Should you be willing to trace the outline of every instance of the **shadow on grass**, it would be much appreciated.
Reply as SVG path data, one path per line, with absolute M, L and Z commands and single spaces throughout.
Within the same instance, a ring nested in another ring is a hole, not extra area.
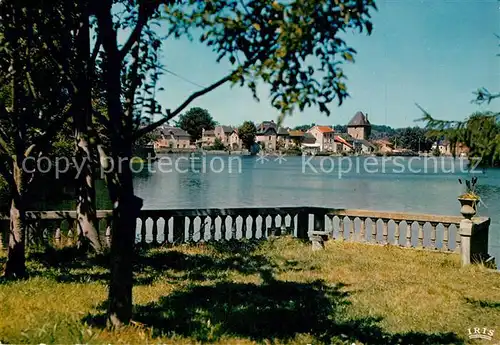
M 462 340 L 452 333 L 429 334 L 423 333 L 392 334 L 384 331 L 380 325 L 381 319 L 372 317 L 348 318 L 349 297 L 344 284 L 329 285 L 322 281 L 306 282 L 283 281 L 275 279 L 275 273 L 292 269 L 303 269 L 302 263 L 285 261 L 279 265 L 278 258 L 270 259 L 255 252 L 258 246 L 241 247 L 226 243 L 213 246 L 215 253 L 213 257 L 202 254 L 186 254 L 174 251 L 152 255 L 143 264 L 143 269 L 153 267 L 157 270 L 167 268 L 177 273 L 184 272 L 189 285 L 151 303 L 135 306 L 134 321 L 151 329 L 154 337 L 168 337 L 181 336 L 193 342 L 211 343 L 222 339 L 245 338 L 260 342 L 268 341 L 279 344 L 289 341 L 301 335 L 312 338 L 315 342 L 327 344 L 360 342 L 368 344 L 463 344 Z M 229 270 L 234 270 L 242 274 L 259 274 L 263 284 L 235 282 L 227 281 L 223 273 Z M 105 316 L 102 312 L 98 315 L 87 315 L 82 321 L 94 326 L 104 327 Z M 198 280 L 213 279 L 208 286 Z
M 478 300 L 467 298 L 465 298 L 466 302 L 471 304 L 476 307 L 483 308 L 495 309 L 500 308 L 500 302 L 487 301 L 483 300 Z
M 211 286 L 195 286 L 182 291 L 178 291 L 153 303 L 137 307 L 135 320 L 152 328 L 155 336 L 163 335 L 168 336 L 179 335 L 205 342 L 213 342 L 224 336 L 235 336 L 247 338 L 257 341 L 272 340 L 278 343 L 293 339 L 300 334 L 308 334 L 321 343 L 331 343 L 337 341 L 359 341 L 370 344 L 462 344 L 461 340 L 454 334 L 429 334 L 419 333 L 391 334 L 384 332 L 379 325 L 380 319 L 372 318 L 346 319 L 345 312 L 349 305 L 348 294 L 343 291 L 344 285 L 329 286 L 320 281 L 305 283 L 270 280 L 261 285 L 240 283 L 221 282 Z
M 138 248 L 134 263 L 134 285 L 147 285 L 158 279 L 166 278 L 175 281 L 189 280 L 194 281 L 201 281 L 222 279 L 232 272 L 237 272 L 244 275 L 249 275 L 258 273 L 267 274 L 266 272 L 279 269 L 277 265 L 269 260 L 266 256 L 254 253 L 262 244 L 262 241 L 229 241 L 202 245 L 209 250 L 209 254 L 189 254 L 176 250 L 153 250 Z M 107 253 L 99 255 L 89 254 L 74 247 L 69 246 L 60 248 L 49 247 L 30 252 L 27 259 L 29 275 L 46 277 L 62 283 L 76 282 L 80 283 L 93 282 L 108 283 L 109 277 L 109 257 Z M 287 262 L 282 265 L 281 270 L 302 270 L 298 262 Z M 315 267 L 306 267 L 310 270 Z

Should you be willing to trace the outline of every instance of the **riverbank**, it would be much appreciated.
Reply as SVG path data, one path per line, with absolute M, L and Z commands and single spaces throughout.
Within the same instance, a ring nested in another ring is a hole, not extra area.
M 468 329 L 472 327 L 495 329 L 500 323 L 500 282 L 498 274 L 477 266 L 461 269 L 457 255 L 341 242 L 328 242 L 325 251 L 312 252 L 309 245 L 286 237 L 273 241 L 256 243 L 185 246 L 142 252 L 136 267 L 136 285 L 134 289 L 135 323 L 119 331 L 111 331 L 99 327 L 107 294 L 108 271 L 103 260 L 67 260 L 63 252 L 32 256 L 28 265 L 32 278 L 26 281 L 0 284 L 0 341 L 7 343 L 148 343 L 189 344 L 201 342 L 220 344 L 234 343 L 249 344 L 275 342 L 281 344 L 457 344 L 468 343 Z M 499 341 L 499 335 L 495 333 L 492 344 Z

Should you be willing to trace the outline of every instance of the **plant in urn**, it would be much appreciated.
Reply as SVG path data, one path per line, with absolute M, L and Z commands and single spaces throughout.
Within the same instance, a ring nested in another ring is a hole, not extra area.
M 476 193 L 475 189 L 477 182 L 477 177 L 472 177 L 472 180 L 465 180 L 466 191 L 458 197 L 458 199 L 461 205 L 461 209 L 460 211 L 463 217 L 470 220 L 477 212 L 477 205 L 480 201 L 480 197 Z M 461 178 L 458 183 L 463 184 Z

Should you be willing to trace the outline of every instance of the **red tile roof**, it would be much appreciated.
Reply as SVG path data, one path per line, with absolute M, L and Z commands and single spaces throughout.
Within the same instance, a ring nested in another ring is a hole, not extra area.
M 327 126 L 318 126 L 320 125 L 316 126 L 321 133 L 325 133 L 334 132 L 334 131 L 331 127 Z
M 334 141 L 339 142 L 349 147 L 349 148 L 353 148 L 354 147 L 343 138 L 339 136 L 335 136 L 334 139 Z

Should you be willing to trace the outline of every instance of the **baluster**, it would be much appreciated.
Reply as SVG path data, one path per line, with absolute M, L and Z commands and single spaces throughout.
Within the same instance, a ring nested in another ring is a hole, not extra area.
M 412 228 L 411 230 L 412 223 L 410 221 L 406 221 L 406 247 L 411 247 L 412 245 L 411 241 L 412 233 Z
M 57 245 L 60 245 L 61 241 L 61 231 L 60 227 L 58 227 L 55 232 L 54 238 Z
M 364 217 L 360 217 L 360 229 L 358 241 L 363 242 L 367 241 L 366 240 L 366 232 L 365 234 L 366 229 L 365 228 L 366 226 L 365 221 L 366 223 L 366 218 Z
M 394 239 L 393 244 L 397 246 L 399 246 L 400 242 L 400 224 L 401 222 L 394 221 L 395 225 L 394 235 Z
M 173 217 L 173 243 L 176 244 L 183 243 L 185 240 L 185 225 L 186 217 L 184 216 L 175 216 L 177 217 Z
M 383 244 L 387 244 L 388 242 L 388 223 L 389 219 L 382 219 L 383 224 L 382 241 Z
M 442 246 L 441 250 L 444 251 L 449 251 L 449 226 L 452 224 L 444 224 L 443 222 L 443 233 Z
M 68 229 L 66 241 L 67 245 L 72 245 L 73 243 L 73 235 L 74 237 L 73 232 L 71 227 L 68 223 Z
M 352 220 L 349 216 L 348 219 L 350 222 L 348 237 L 348 240 L 352 240 L 353 241 L 355 240 L 354 235 L 355 237 L 355 219 L 353 216 Z
M 426 223 L 422 222 L 418 222 L 418 242 L 417 246 L 419 247 L 423 247 L 423 242 L 424 236 L 423 225 Z
M 106 233 L 105 236 L 106 240 L 106 244 L 109 248 L 111 245 L 111 227 L 109 224 L 106 229 Z
M 344 229 L 344 217 L 339 217 L 339 237 L 341 240 L 345 240 Z
M 436 245 L 437 231 L 436 226 L 437 228 L 438 223 L 434 222 L 431 222 L 431 229 L 430 238 L 430 242 L 429 244 L 432 249 L 437 249 Z
M 263 225 L 262 237 L 264 238 L 268 238 L 270 234 L 270 230 L 272 229 L 272 218 L 270 215 L 267 215 L 263 220 L 262 226 Z M 268 224 L 268 219 L 270 219 L 271 221 L 269 227 Z
M 158 238 L 158 227 L 157 223 L 159 219 L 158 217 L 154 217 L 153 219 L 152 217 L 153 222 L 152 227 L 152 244 L 156 244 L 155 245 L 159 243 Z
M 456 233 L 455 237 L 455 241 L 456 245 L 454 251 L 456 253 L 460 253 L 461 251 L 461 237 L 459 233 L 459 228 L 457 225 L 457 231 L 454 233 Z
M 140 239 L 140 242 L 141 244 L 146 243 L 146 222 L 147 218 L 142 219 L 141 217 Z
M 275 236 L 280 236 L 281 234 L 281 225 L 279 228 L 278 223 L 278 215 L 275 215 L 273 221 L 274 219 L 274 229 L 273 231 Z M 280 216 L 281 221 L 280 224 L 284 221 L 282 216 Z
M 112 219 L 111 217 L 107 217 L 106 220 L 105 241 L 107 246 L 110 247 L 111 245 L 111 236 L 112 226 L 111 221 L 112 223 Z

